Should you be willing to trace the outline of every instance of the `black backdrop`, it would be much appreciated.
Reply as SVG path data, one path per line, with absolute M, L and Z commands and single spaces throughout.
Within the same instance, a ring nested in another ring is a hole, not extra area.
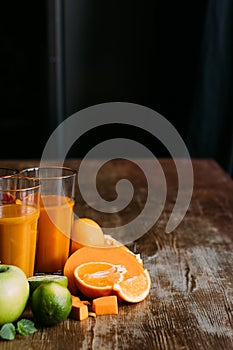
M 50 134 L 62 120 L 80 110 L 95 104 L 114 101 L 137 103 L 151 108 L 160 113 L 174 125 L 186 143 L 192 157 L 204 157 L 216 159 L 225 170 L 232 174 L 233 145 L 232 104 L 232 30 L 233 8 L 231 0 L 221 2 L 216 0 L 186 1 L 177 2 L 160 0 L 140 2 L 129 1 L 43 0 L 32 1 L 9 1 L 1 12 L 1 135 L 0 141 L 1 151 L 0 158 L 24 158 L 39 157 Z M 144 143 L 158 156 L 168 156 L 166 149 L 151 136 L 138 129 L 119 126 L 107 126 L 92 131 L 81 137 L 70 151 L 70 156 L 83 157 L 90 147 L 104 139 L 112 137 L 131 137 Z M 13 152 L 7 145 L 13 145 Z

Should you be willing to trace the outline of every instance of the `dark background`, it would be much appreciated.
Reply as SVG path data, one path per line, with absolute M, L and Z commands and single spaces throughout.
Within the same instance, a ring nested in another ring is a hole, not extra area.
M 184 140 L 192 157 L 215 159 L 229 174 L 233 175 L 233 108 L 232 104 L 233 58 L 232 39 L 233 5 L 231 0 L 220 1 L 216 0 L 190 1 L 177 2 L 160 0 L 139 2 L 131 1 L 46 0 L 24 1 L 8 1 L 1 13 L 1 97 L 0 124 L 1 132 L 0 145 L 1 149 L 0 158 L 39 158 L 48 139 L 52 132 L 63 120 L 79 110 L 100 103 L 116 101 L 137 103 L 153 109 L 161 114 L 172 123 Z M 90 148 L 102 140 L 113 137 L 126 137 L 135 139 L 143 143 L 159 157 L 169 156 L 164 146 L 149 134 L 137 128 L 118 125 L 108 125 L 89 132 L 81 137 L 71 149 L 69 156 L 83 157 Z

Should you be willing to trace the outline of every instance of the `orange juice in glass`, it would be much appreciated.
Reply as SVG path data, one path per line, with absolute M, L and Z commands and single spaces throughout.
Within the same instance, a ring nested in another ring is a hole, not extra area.
M 39 208 L 40 188 L 39 181 L 30 179 L 22 179 L 16 176 L 12 176 L 10 177 L 0 178 L 0 262 L 4 264 L 19 266 L 25 273 L 28 278 L 34 274 L 34 270 L 37 236 L 37 227 L 39 215 Z
M 40 273 L 57 273 L 62 272 L 65 263 L 69 255 L 71 231 L 74 213 L 73 212 L 75 185 L 76 171 L 73 169 L 65 167 L 60 167 L 50 166 L 48 167 L 42 167 L 27 169 L 25 169 L 20 173 L 24 176 L 37 179 L 41 182 L 40 216 L 38 224 L 38 236 L 36 254 L 36 261 L 35 272 Z

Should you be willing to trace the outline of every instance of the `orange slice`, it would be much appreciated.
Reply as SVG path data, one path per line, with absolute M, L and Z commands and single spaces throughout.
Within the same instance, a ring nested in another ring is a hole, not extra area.
M 151 279 L 149 273 L 147 269 L 145 269 L 142 274 L 126 279 L 125 279 L 121 282 L 117 284 L 115 284 L 114 289 L 120 299 L 121 299 L 128 302 L 135 303 L 143 301 L 149 294 L 149 293 L 151 286 Z

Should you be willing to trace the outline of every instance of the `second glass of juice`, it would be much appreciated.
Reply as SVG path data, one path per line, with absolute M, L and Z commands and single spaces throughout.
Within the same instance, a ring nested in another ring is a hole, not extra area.
M 39 214 L 40 185 L 38 180 L 20 178 L 17 176 L 7 176 L 0 179 L 0 263 L 8 265 L 15 265 L 22 269 L 28 278 L 34 274 L 34 266 L 36 249 L 37 233 L 37 226 Z
M 76 170 L 66 167 L 47 166 L 49 167 L 40 167 L 21 170 L 21 175 L 39 180 L 41 184 L 40 215 L 38 223 L 38 234 L 36 254 L 35 273 L 61 273 L 69 254 L 71 231 L 74 216 L 73 209 L 75 197 L 75 188 Z

